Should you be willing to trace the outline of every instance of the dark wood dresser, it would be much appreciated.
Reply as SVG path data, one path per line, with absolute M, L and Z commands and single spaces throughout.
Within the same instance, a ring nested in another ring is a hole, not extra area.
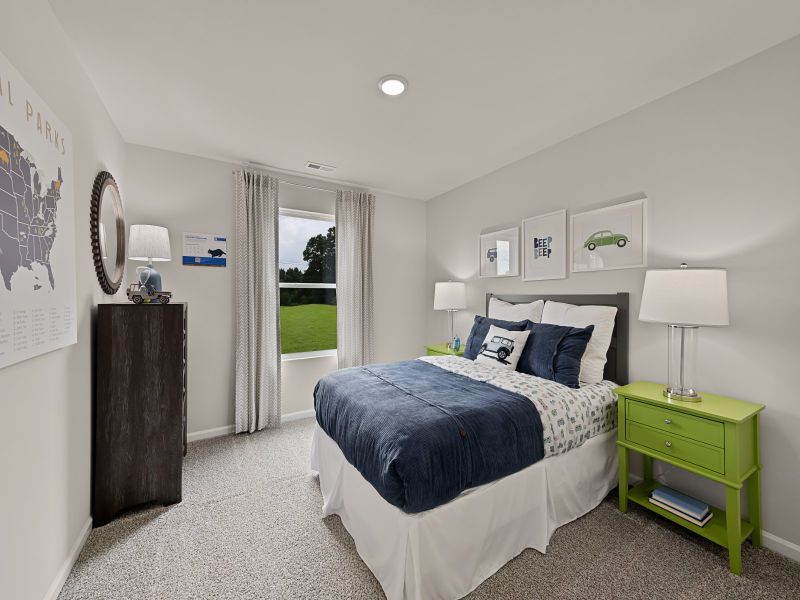
M 96 386 L 93 413 L 93 479 L 92 511 L 94 527 L 105 525 L 122 511 L 145 503 L 172 504 L 182 501 L 182 463 L 186 448 L 187 304 L 139 305 L 125 304 L 100 304 L 97 311 L 95 349 Z

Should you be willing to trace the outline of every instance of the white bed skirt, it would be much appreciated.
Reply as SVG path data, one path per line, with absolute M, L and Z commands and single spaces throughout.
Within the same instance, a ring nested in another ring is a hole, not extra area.
M 568 453 L 547 458 L 523 470 L 494 482 L 466 491 L 451 502 L 421 513 L 409 514 L 386 502 L 346 459 L 335 442 L 317 425 L 314 432 L 311 455 L 311 469 L 319 473 L 324 515 L 338 514 L 354 541 L 359 554 L 381 584 L 388 600 L 449 600 L 463 597 L 527 547 L 544 553 L 553 532 L 559 527 L 585 514 L 597 506 L 617 483 L 616 430 L 597 436 Z

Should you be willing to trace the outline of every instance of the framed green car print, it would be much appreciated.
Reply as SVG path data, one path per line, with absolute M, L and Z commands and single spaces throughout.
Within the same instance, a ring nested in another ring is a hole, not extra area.
M 595 210 L 573 214 L 570 219 L 571 233 L 571 272 L 580 272 L 645 267 L 647 263 L 647 237 L 646 214 L 647 198 L 635 200 Z

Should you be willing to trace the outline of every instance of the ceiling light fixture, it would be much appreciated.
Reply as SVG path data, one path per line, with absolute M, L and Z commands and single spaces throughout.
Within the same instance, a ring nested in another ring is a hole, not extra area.
M 397 96 L 403 94 L 406 90 L 408 86 L 407 80 L 401 76 L 397 75 L 386 75 L 380 79 L 378 83 L 380 91 L 384 94 L 390 96 Z

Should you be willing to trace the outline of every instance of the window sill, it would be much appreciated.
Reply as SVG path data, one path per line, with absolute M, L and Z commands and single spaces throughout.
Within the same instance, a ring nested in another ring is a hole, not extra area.
M 281 355 L 281 361 L 284 362 L 326 357 L 337 357 L 337 349 L 331 349 L 329 350 L 324 350 L 304 352 L 300 352 Z

